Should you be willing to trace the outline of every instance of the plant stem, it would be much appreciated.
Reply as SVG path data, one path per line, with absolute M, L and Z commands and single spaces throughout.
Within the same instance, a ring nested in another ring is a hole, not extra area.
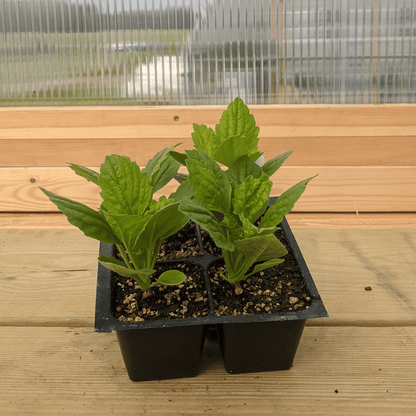
M 132 269 L 134 268 L 131 264 L 126 253 L 125 249 L 123 245 L 116 245 L 116 248 L 117 246 L 119 252 L 123 259 L 127 268 Z

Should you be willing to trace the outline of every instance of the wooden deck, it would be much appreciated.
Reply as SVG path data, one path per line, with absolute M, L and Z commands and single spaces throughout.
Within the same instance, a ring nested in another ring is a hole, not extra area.
M 348 216 L 320 218 L 293 214 L 288 218 L 331 318 L 308 322 L 293 367 L 290 371 L 234 375 L 225 373 L 217 344 L 206 342 L 199 374 L 196 378 L 135 383 L 128 379 L 115 334 L 96 334 L 93 330 L 98 243 L 67 227 L 59 214 L 48 214 L 46 226 L 33 227 L 33 217 L 21 213 L 21 222 L 16 217 L 11 224 L 7 215 L 0 216 L 0 285 L 0 403 L 2 415 L 36 414 L 41 415 L 75 414 L 102 415 L 198 415 L 207 414 L 230 415 L 412 415 L 416 414 L 416 227 L 414 214 L 405 216 L 391 228 L 382 227 L 376 215 L 364 214 L 357 225 Z
M 92 206 L 100 202 L 96 188 L 74 176 L 66 166 L 66 161 L 97 167 L 108 153 L 128 154 L 141 165 L 159 149 L 180 142 L 189 147 L 192 122 L 215 125 L 223 109 L 215 107 L 142 109 L 138 108 L 0 109 L 0 415 L 133 415 L 142 416 L 187 415 L 274 415 L 377 416 L 416 415 L 416 105 L 385 106 L 254 106 L 253 113 L 260 128 L 261 149 L 265 151 L 267 159 L 290 149 L 296 150 L 275 179 L 274 195 L 294 182 L 319 173 L 287 219 L 301 248 L 330 317 L 308 322 L 292 369 L 287 371 L 236 375 L 225 373 L 217 344 L 206 341 L 198 377 L 187 379 L 133 383 L 127 376 L 115 334 L 93 333 L 98 244 L 72 227 L 39 190 L 41 186 L 68 197 L 82 200 Z

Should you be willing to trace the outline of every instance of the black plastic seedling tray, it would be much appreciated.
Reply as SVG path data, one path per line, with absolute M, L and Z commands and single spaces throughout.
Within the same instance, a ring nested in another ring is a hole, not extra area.
M 165 261 L 170 263 L 190 261 L 200 264 L 205 269 L 205 282 L 210 302 L 210 314 L 204 317 L 137 322 L 120 322 L 111 313 L 111 292 L 113 273 L 99 264 L 98 273 L 95 324 L 95 332 L 116 332 L 129 377 L 134 381 L 189 377 L 196 376 L 208 328 L 217 328 L 219 344 L 226 370 L 231 373 L 257 372 L 289 369 L 292 365 L 306 320 L 327 317 L 327 312 L 297 243 L 285 218 L 280 225 L 293 252 L 310 294 L 312 302 L 308 309 L 283 313 L 259 314 L 236 316 L 217 316 L 216 314 L 207 270 L 214 261 L 218 261 L 218 257 L 207 254 L 201 257 L 193 257 L 179 261 L 171 260 Z M 116 246 L 100 243 L 100 255 L 107 256 L 114 255 Z M 201 234 L 198 229 L 200 245 L 202 250 Z

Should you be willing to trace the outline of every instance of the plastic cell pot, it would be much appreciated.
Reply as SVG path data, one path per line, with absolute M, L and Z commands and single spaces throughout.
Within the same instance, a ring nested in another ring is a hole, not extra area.
M 199 318 L 190 318 L 174 320 L 165 320 L 142 322 L 121 322 L 114 317 L 111 312 L 111 292 L 113 273 L 99 264 L 98 271 L 95 323 L 95 332 L 116 332 L 120 348 L 129 377 L 133 381 L 143 381 L 193 377 L 197 375 L 206 334 L 206 328 L 209 318 L 205 317 Z M 100 248 L 100 255 L 107 256 L 114 255 L 115 247 L 109 244 L 101 243 Z
M 218 337 L 225 368 L 230 373 L 239 373 L 286 370 L 292 366 L 305 324 L 308 319 L 329 317 L 297 243 L 285 218 L 280 225 L 301 271 L 313 302 L 308 309 L 293 312 L 266 314 L 256 314 L 245 316 L 236 316 L 224 317 L 222 322 L 217 322 Z
M 114 274 L 99 264 L 98 271 L 95 328 L 96 332 L 116 332 L 122 354 L 129 377 L 134 381 L 192 377 L 197 375 L 206 333 L 216 327 L 225 369 L 230 373 L 240 373 L 285 370 L 292 366 L 306 320 L 328 316 L 320 296 L 294 237 L 285 219 L 280 225 L 297 262 L 303 276 L 312 301 L 308 309 L 283 313 L 259 314 L 236 316 L 217 316 L 208 275 L 208 271 L 214 261 L 218 261 L 218 257 L 207 254 L 203 256 L 180 261 L 190 261 L 199 263 L 205 270 L 205 282 L 210 304 L 210 312 L 206 317 L 139 322 L 120 322 L 111 313 L 111 281 Z M 100 243 L 100 255 L 107 256 L 114 255 L 115 246 Z M 200 232 L 197 227 L 201 251 L 204 251 Z

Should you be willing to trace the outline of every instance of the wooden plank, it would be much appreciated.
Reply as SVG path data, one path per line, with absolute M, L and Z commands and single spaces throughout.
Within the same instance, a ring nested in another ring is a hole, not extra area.
M 52 127 L 46 128 L 42 126 L 35 128 L 24 127 L 8 129 L 2 127 L 0 138 L 12 140 L 26 139 L 33 140 L 45 139 L 64 140 L 76 140 L 83 137 L 94 139 L 147 139 L 153 137 L 168 139 L 182 139 L 190 136 L 193 130 L 192 125 L 180 125 L 171 123 L 167 124 L 149 124 L 109 126 L 105 125 L 93 127 L 78 127 L 70 125 L 66 127 Z M 278 138 L 283 137 L 357 137 L 365 137 L 384 136 L 389 137 L 416 136 L 416 126 L 370 126 L 366 125 L 360 126 L 331 126 L 327 127 L 303 126 L 296 125 L 288 126 L 280 124 L 276 125 L 262 125 L 256 121 L 264 138 L 274 137 Z M 214 128 L 215 124 L 207 125 Z
M 290 136 L 278 137 L 279 128 L 275 128 L 270 137 L 265 137 L 263 129 L 261 128 L 259 146 L 267 160 L 289 150 L 295 151 L 285 163 L 286 166 L 416 166 L 416 147 L 415 136 L 402 137 L 397 134 L 390 137 L 385 135 L 366 137 L 359 135 L 348 137 L 337 135 L 327 137 L 323 136 L 311 137 L 307 133 L 304 137 L 298 136 L 294 137 Z M 180 142 L 184 144 L 177 148 L 182 151 L 193 147 L 190 133 L 181 137 L 159 137 L 151 134 L 147 137 L 129 139 L 112 137 L 107 139 L 101 138 L 93 139 L 84 133 L 72 139 L 47 139 L 43 137 L 35 140 L 29 139 L 0 139 L 0 167 L 48 167 L 67 166 L 68 162 L 92 166 L 99 166 L 108 154 L 123 154 L 137 161 L 140 165 L 144 165 L 160 150 Z
M 226 106 L 202 106 L 117 107 L 68 107 L 0 108 L 1 131 L 12 129 L 21 130 L 23 125 L 25 129 L 38 128 L 59 128 L 78 127 L 83 128 L 146 125 L 192 125 L 192 123 L 204 124 L 213 126 L 217 124 Z M 415 115 L 416 111 L 416 105 L 412 104 L 358 105 L 249 105 L 250 111 L 254 116 L 258 126 L 265 126 L 314 127 L 336 127 L 350 128 L 361 127 L 377 129 L 381 126 L 390 127 L 416 127 Z
M 95 296 L 99 242 L 84 236 L 82 232 L 74 228 L 70 230 L 34 230 L 25 232 L 13 230 L 2 231 L 0 239 L 3 248 L 0 253 L 0 284 L 1 288 L 0 297 L 0 322 L 4 324 L 25 325 L 32 324 L 46 326 L 51 325 L 92 326 L 94 321 Z
M 312 325 L 368 325 L 381 326 L 397 324 L 404 325 L 416 325 L 416 286 L 413 279 L 416 274 L 416 229 L 376 230 L 356 230 L 302 229 L 294 228 L 294 233 L 329 314 L 330 318 L 311 321 Z M 93 322 L 98 248 L 98 242 L 86 237 L 77 229 L 67 230 L 0 230 L 0 240 L 4 248 L 0 254 L 0 325 L 62 325 L 66 326 L 81 325 L 91 326 Z M 371 291 L 364 290 L 370 285 Z
M 364 324 L 369 325 L 370 320 L 375 325 L 389 325 L 393 322 L 402 325 L 408 324 L 416 326 L 416 286 L 413 279 L 416 274 L 416 230 L 398 230 L 362 230 L 354 229 L 324 230 L 295 228 L 293 231 L 329 314 L 329 319 L 312 321 L 311 325 L 360 325 Z
M 405 229 L 416 228 L 416 214 L 412 213 L 363 213 L 358 215 L 355 213 L 346 214 L 342 213 L 307 213 L 299 212 L 297 213 L 291 213 L 286 216 L 291 228 L 337 229 Z M 60 213 L 0 213 L 0 229 L 26 230 L 39 229 L 73 229 L 74 227 L 69 223 L 64 215 Z
M 290 213 L 287 218 L 291 228 L 304 228 L 327 229 L 407 229 L 416 228 L 416 214 L 408 213 L 396 214 L 398 213 L 364 213 L 360 214 L 324 213 L 302 213 Z M 1 215 L 0 217 L 0 225 L 1 223 Z
M 279 195 L 287 189 L 303 179 L 319 174 L 309 185 L 307 189 L 295 206 L 294 211 L 309 212 L 416 212 L 416 167 L 325 167 L 321 166 L 305 167 L 288 167 L 284 166 L 271 178 L 274 182 L 272 195 Z M 56 208 L 43 194 L 38 187 L 43 187 L 62 196 L 77 200 L 92 207 L 98 207 L 100 203 L 99 188 L 74 174 L 69 168 L 2 168 L 0 172 L 0 188 L 2 193 L 0 203 L 0 212 L 57 212 Z M 168 195 L 175 190 L 178 185 L 176 181 L 172 181 L 161 191 L 157 195 L 165 193 Z
M 230 375 L 223 368 L 217 344 L 210 342 L 206 344 L 198 376 L 194 378 L 134 383 L 127 378 L 115 334 L 94 334 L 91 329 L 41 328 L 9 328 L 0 328 L 0 359 L 2 370 L 0 378 L 0 404 L 3 416 L 16 416 L 28 413 L 38 415 L 54 415 L 62 413 L 70 415 L 122 415 L 134 413 L 139 416 L 220 414 L 225 415 L 274 415 L 283 413 L 289 416 L 302 416 L 308 414 L 350 416 L 380 416 L 413 415 L 416 405 L 416 328 L 338 328 L 306 327 L 292 369 L 287 371 Z
M 99 165 L 106 154 L 121 153 L 137 158 L 140 164 L 144 163 L 157 151 L 178 142 L 184 142 L 189 149 L 192 123 L 205 124 L 215 127 L 225 106 L 173 107 L 175 106 L 151 108 L 135 107 L 20 108 L 0 108 L 0 166 L 63 166 L 68 161 L 91 165 Z M 249 106 L 260 129 L 260 144 L 267 158 L 292 148 L 296 152 L 287 163 L 291 165 L 397 165 L 404 166 L 416 164 L 416 148 L 414 141 L 416 134 L 416 106 L 412 105 L 354 106 L 335 105 L 331 106 L 319 105 L 303 106 Z

